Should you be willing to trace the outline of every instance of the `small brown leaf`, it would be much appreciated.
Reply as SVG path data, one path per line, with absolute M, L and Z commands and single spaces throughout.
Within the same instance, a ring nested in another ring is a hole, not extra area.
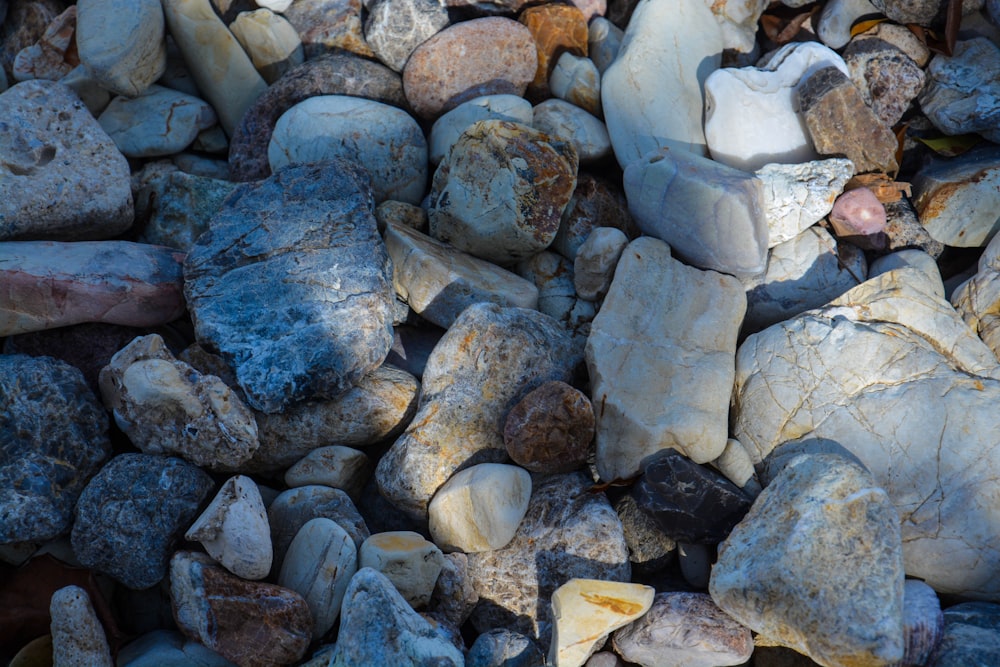
M 861 187 L 869 188 L 883 204 L 899 201 L 904 193 L 909 198 L 911 194 L 910 183 L 895 181 L 884 174 L 878 173 L 858 174 L 845 184 L 844 192 Z
M 860 20 L 851 27 L 850 34 L 852 38 L 860 34 L 862 34 L 879 24 L 888 21 L 888 19 L 883 17 L 879 18 L 866 20 Z

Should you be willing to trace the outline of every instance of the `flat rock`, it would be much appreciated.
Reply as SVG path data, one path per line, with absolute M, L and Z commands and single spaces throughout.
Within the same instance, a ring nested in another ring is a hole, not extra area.
M 114 667 L 105 633 L 88 594 L 82 587 L 71 585 L 59 589 L 52 595 L 49 608 L 51 618 L 52 652 L 52 663 L 69 667 Z
M 584 393 L 564 382 L 550 380 L 531 391 L 512 408 L 506 417 L 503 431 L 505 447 L 512 460 L 519 465 L 532 472 L 551 473 L 569 472 L 580 467 L 586 462 L 594 435 L 595 422 L 594 411 L 589 399 Z
M 372 568 L 387 577 L 397 591 L 411 607 L 418 608 L 426 606 L 430 599 L 437 579 L 443 566 L 443 553 L 436 545 L 414 531 L 388 531 L 374 534 L 367 538 L 358 550 L 358 568 Z
M 996 130 L 1000 112 L 1000 105 L 996 102 L 1000 92 L 1000 49 L 984 37 L 970 39 L 957 42 L 952 57 L 936 55 L 927 67 L 927 82 L 918 99 L 922 110 L 938 129 L 949 135 L 977 132 L 990 141 L 1000 141 L 1000 131 Z
M 854 173 L 853 163 L 841 157 L 795 164 L 767 164 L 753 173 L 763 183 L 764 201 L 763 207 L 768 227 L 769 249 L 794 238 L 827 215 L 832 209 L 834 202 Z
M 583 108 L 570 102 L 553 98 L 544 101 L 534 107 L 531 124 L 535 129 L 554 137 L 561 137 L 571 142 L 576 150 L 581 165 L 591 164 L 611 156 L 612 150 L 606 127 L 600 120 Z
M 122 648 L 118 654 L 118 667 L 234 667 L 234 664 L 198 642 L 187 638 L 175 630 L 155 630 L 139 637 Z
M 430 0 L 376 0 L 371 2 L 364 26 L 365 39 L 377 58 L 386 65 L 396 72 L 402 72 L 406 63 L 413 51 L 423 43 L 448 26 L 450 21 L 446 6 Z
M 185 533 L 185 540 L 201 542 L 207 553 L 229 571 L 242 578 L 251 580 L 262 579 L 270 572 L 272 561 L 272 552 L 270 532 L 263 500 L 256 484 L 249 477 L 238 475 L 228 479 L 207 507 Z
M 363 6 L 362 0 L 298 0 L 283 10 L 283 14 L 298 32 L 304 46 L 306 58 L 311 59 L 332 51 L 343 50 L 365 58 L 371 58 L 375 55 L 365 40 L 361 21 Z
M 84 0 L 76 5 L 78 10 L 76 44 L 80 62 L 86 67 L 88 74 L 105 89 L 115 94 L 133 97 L 141 93 L 164 74 L 166 63 L 165 21 L 161 4 L 155 0 Z
M 242 12 L 229 24 L 229 29 L 247 52 L 254 66 L 266 83 L 270 85 L 292 68 L 304 62 L 304 50 L 298 34 L 288 20 L 266 8 Z
M 997 184 L 1000 180 L 1000 149 L 993 146 L 985 146 L 949 159 L 935 158 L 915 175 L 913 182 L 913 203 L 921 224 L 933 239 L 949 246 L 964 247 L 981 247 L 986 245 L 1000 229 L 1000 217 L 995 213 L 999 200 Z
M 467 129 L 479 120 L 504 120 L 528 125 L 532 124 L 533 113 L 531 103 L 518 95 L 504 94 L 497 94 L 478 97 L 458 105 L 453 109 L 441 115 L 433 124 L 429 137 L 429 160 L 436 165 L 446 158 L 452 147 Z

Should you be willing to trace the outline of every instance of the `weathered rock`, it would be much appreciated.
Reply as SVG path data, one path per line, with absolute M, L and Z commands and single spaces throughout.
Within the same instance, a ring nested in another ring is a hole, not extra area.
M 602 300 L 607 293 L 614 275 L 615 268 L 628 242 L 628 237 L 621 231 L 615 228 L 596 227 L 578 251 L 574 264 L 574 284 L 577 293 L 582 298 L 597 301 Z
M 126 2 L 119 0 L 84 0 L 77 3 L 78 13 L 76 43 L 80 60 L 90 75 L 106 89 L 116 94 L 131 97 L 140 94 L 151 84 L 162 76 L 166 68 L 165 20 L 160 2 L 149 0 Z
M 549 248 L 572 262 L 579 249 L 589 236 L 593 228 L 601 226 L 621 229 L 631 239 L 640 235 L 640 230 L 628 211 L 628 202 L 620 186 L 582 171 L 578 175 L 576 188 L 561 218 L 559 230 Z
M 51 620 L 52 650 L 52 664 L 68 667 L 114 667 L 105 632 L 95 612 L 89 596 L 82 587 L 70 585 L 56 591 L 52 596 L 49 609 Z
M 71 5 L 50 23 L 38 42 L 21 50 L 14 59 L 12 70 L 14 80 L 21 81 L 35 79 L 59 80 L 80 62 L 71 49 L 74 41 L 77 22 L 77 8 Z
M 852 27 L 864 16 L 877 13 L 877 10 L 870 0 L 829 0 L 823 7 L 815 23 L 817 35 L 823 43 L 832 49 L 841 49 L 852 40 Z
M 606 128 L 602 122 L 583 108 L 561 99 L 548 99 L 534 107 L 531 125 L 536 129 L 552 137 L 560 137 L 571 142 L 576 150 L 581 165 L 591 164 L 609 157 L 612 152 L 610 140 Z
M 370 3 L 368 15 L 364 27 L 365 39 L 379 60 L 395 71 L 402 72 L 407 61 L 414 50 L 424 42 L 448 26 L 450 22 L 446 6 L 429 0 L 376 0 Z
M 529 97 L 538 100 L 544 99 L 550 95 L 549 79 L 557 60 L 563 52 L 586 57 L 588 50 L 588 32 L 587 21 L 581 10 L 571 4 L 549 3 L 525 8 L 518 16 L 518 20 L 527 27 L 536 43 L 537 53 L 537 68 L 526 92 Z
M 479 97 L 462 103 L 439 117 L 432 126 L 429 139 L 429 160 L 436 165 L 446 158 L 452 147 L 467 129 L 479 120 L 504 120 L 528 125 L 532 125 L 533 113 L 531 104 L 521 96 L 508 94 L 498 94 Z
M 870 189 L 865 187 L 858 187 L 844 193 L 838 197 L 829 216 L 830 223 L 838 238 L 847 240 L 862 248 L 875 250 L 884 248 L 887 244 L 886 230 L 887 216 L 884 206 Z
M 549 473 L 569 472 L 582 466 L 586 461 L 594 435 L 595 421 L 593 408 L 586 394 L 561 381 L 549 381 L 530 392 L 514 406 L 506 416 L 503 433 L 506 450 L 514 462 L 532 472 Z
M 565 52 L 558 59 L 550 75 L 548 84 L 553 95 L 597 117 L 603 116 L 600 91 L 601 73 L 591 59 Z M 610 137 L 607 141 L 610 155 Z
M 392 342 L 392 291 L 389 259 L 376 228 L 370 186 L 360 168 L 342 160 L 289 166 L 263 182 L 246 185 L 235 191 L 187 256 L 185 263 L 185 293 L 198 340 L 217 350 L 233 369 L 251 407 L 272 414 L 302 400 L 336 397 L 382 363 Z
M 596 304 L 581 298 L 577 295 L 574 283 L 574 265 L 563 256 L 547 251 L 543 251 L 519 263 L 513 268 L 517 273 L 534 284 L 538 289 L 538 310 L 556 319 L 570 332 L 581 357 L 586 339 L 590 331 L 590 325 L 596 313 Z
M 283 11 L 284 15 L 295 28 L 303 42 L 306 59 L 312 59 L 331 51 L 344 50 L 365 58 L 372 58 L 374 54 L 364 38 L 361 19 L 363 5 L 362 0 L 298 0 Z
M 168 246 L 187 253 L 199 235 L 208 229 L 209 220 L 221 209 L 224 200 L 235 188 L 236 184 L 223 180 L 190 174 L 180 170 L 156 173 L 133 184 L 133 190 L 136 203 L 136 218 L 146 222 L 139 228 L 138 242 Z
M 209 505 L 185 533 L 185 540 L 201 542 L 210 556 L 232 573 L 244 579 L 256 580 L 264 578 L 270 572 L 272 561 L 272 552 L 270 532 L 263 500 L 259 490 L 253 480 L 243 475 L 238 475 L 227 480 Z
M 936 55 L 931 61 L 927 69 L 927 83 L 919 97 L 920 108 L 939 130 L 950 135 L 977 132 L 992 141 L 1000 141 L 1000 133 L 997 129 L 997 123 L 1000 118 L 1000 104 L 996 103 L 1000 91 L 1000 48 L 984 37 L 975 38 L 956 42 L 953 56 Z
M 155 630 L 132 641 L 120 650 L 117 657 L 119 667 L 235 667 L 233 663 L 196 641 L 188 639 L 178 632 L 169 630 Z
M 916 36 L 916 34 L 904 26 L 891 22 L 881 22 L 851 40 L 860 43 L 867 40 L 880 40 L 893 46 L 901 51 L 921 68 L 926 66 L 931 56 L 928 46 Z
M 535 642 L 524 635 L 510 630 L 500 628 L 486 631 L 478 636 L 466 655 L 466 667 L 545 667 L 545 657 Z
M 914 208 L 908 199 L 902 198 L 895 202 L 884 203 L 887 218 L 886 225 L 886 234 L 888 238 L 888 251 L 898 251 L 906 249 L 920 249 L 935 259 L 941 256 L 945 247 L 943 243 L 932 238 L 927 229 L 922 225 Z
M 990 241 L 977 264 L 978 272 L 967 281 L 957 287 L 950 297 L 950 301 L 965 322 L 997 356 L 1000 349 L 1000 289 L 1000 242 Z
M 641 459 L 666 447 L 674 447 L 699 464 L 715 459 L 725 447 L 728 404 L 734 370 L 732 357 L 746 302 L 743 288 L 735 278 L 691 268 L 670 257 L 670 247 L 655 239 L 644 237 L 632 242 L 621 256 L 611 288 L 593 324 L 586 351 L 596 417 L 597 470 L 605 481 L 629 477 L 639 472 Z M 668 291 L 661 285 L 673 285 Z
M 423 538 L 420 534 L 410 531 L 394 531 L 377 533 L 367 538 L 358 551 L 358 568 L 371 568 L 388 578 L 394 587 L 408 604 L 415 608 L 424 607 L 429 601 L 438 576 L 443 566 L 443 554 L 437 546 Z
M 925 75 L 920 66 L 901 50 L 888 42 L 878 39 L 853 40 L 844 51 L 844 59 L 850 71 L 850 77 L 864 101 L 885 126 L 892 127 L 896 125 L 925 85 Z
M 944 614 L 944 633 L 940 642 L 926 664 L 930 667 L 957 667 L 976 664 L 987 665 L 1000 659 L 1000 606 L 981 602 L 966 602 L 947 609 Z
M 651 517 L 641 510 L 631 494 L 624 494 L 614 502 L 614 508 L 621 522 L 625 539 L 629 552 L 629 559 L 632 566 L 633 574 L 645 575 L 659 571 L 671 562 L 677 550 L 677 543 L 665 534 Z
M 753 51 L 756 44 L 756 36 L 761 15 L 769 4 L 767 0 L 753 0 L 749 2 L 736 0 L 723 1 L 709 3 L 709 5 L 722 30 L 724 47 L 740 53 L 749 53 Z
M 46 29 L 64 8 L 57 0 L 39 0 L 13 3 L 9 15 L 0 27 L 0 67 L 9 75 L 17 54 L 23 49 L 35 44 L 42 36 Z
M 1000 228 L 1000 217 L 995 213 L 1000 197 L 997 184 L 1000 179 L 1000 150 L 992 145 L 973 150 L 954 158 L 935 158 L 915 175 L 913 182 L 913 202 L 921 223 L 935 240 L 950 246 L 963 247 L 984 247 Z
M 767 164 L 753 173 L 763 183 L 764 201 L 763 207 L 769 231 L 768 247 L 772 248 L 794 238 L 828 214 L 831 210 L 836 199 L 854 172 L 853 162 L 842 158 L 833 158 L 825 160 L 808 162 L 800 164 Z
M 448 620 L 458 627 L 465 623 L 479 599 L 468 572 L 468 557 L 463 553 L 458 552 L 444 554 L 441 571 L 436 582 L 429 607 L 434 613 Z
M 602 75 L 616 58 L 624 36 L 624 31 L 605 17 L 595 17 L 589 22 L 588 31 L 589 56 Z
M 949 3 L 945 0 L 872 0 L 872 4 L 881 12 L 891 19 L 901 24 L 913 23 L 926 27 L 931 27 L 938 23 L 943 18 Z M 976 11 L 984 3 L 980 0 L 965 0 L 962 4 L 964 13 L 968 13 L 964 7 L 971 5 L 972 11 Z
M 912 268 L 922 271 L 934 282 L 941 282 L 941 275 L 935 259 L 924 251 L 914 248 L 901 250 L 885 255 L 874 260 L 869 267 L 869 279 L 899 268 Z M 938 293 L 945 292 L 942 286 Z
M 254 66 L 266 83 L 270 85 L 292 68 L 303 63 L 305 58 L 302 43 L 295 29 L 286 19 L 265 8 L 252 11 L 241 12 L 228 27 L 249 55 Z
M 293 488 L 301 486 L 318 485 L 342 489 L 354 500 L 360 498 L 362 489 L 374 467 L 370 458 L 361 451 L 347 447 L 335 445 L 313 450 L 285 471 L 284 480 L 288 487 Z

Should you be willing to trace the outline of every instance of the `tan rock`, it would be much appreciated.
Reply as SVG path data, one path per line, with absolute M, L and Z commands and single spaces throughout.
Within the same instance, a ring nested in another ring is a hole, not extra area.
M 256 484 L 249 477 L 238 475 L 227 480 L 212 501 L 186 532 L 185 540 L 201 542 L 207 553 L 229 571 L 242 578 L 253 580 L 265 578 L 271 569 L 273 558 L 269 525 L 263 500 Z
M 335 445 L 313 450 L 285 471 L 284 482 L 291 488 L 313 484 L 343 489 L 355 500 L 360 499 L 361 491 L 375 465 L 370 458 L 361 451 L 347 447 Z
M 52 664 L 58 667 L 113 667 L 113 662 L 104 629 L 96 614 L 89 596 L 86 591 L 78 586 L 73 585 L 58 589 L 52 596 L 49 609 L 51 620 L 52 650 Z
M 250 56 L 254 66 L 269 85 L 291 68 L 304 62 L 304 54 L 301 40 L 292 25 L 284 18 L 268 9 L 259 9 L 254 11 L 241 12 L 229 26 L 233 34 Z
M 443 555 L 440 549 L 417 533 L 409 531 L 391 531 L 372 535 L 359 547 L 358 568 L 372 568 L 388 578 L 406 601 L 414 608 L 425 606 L 430 600 L 434 587 L 443 565 Z

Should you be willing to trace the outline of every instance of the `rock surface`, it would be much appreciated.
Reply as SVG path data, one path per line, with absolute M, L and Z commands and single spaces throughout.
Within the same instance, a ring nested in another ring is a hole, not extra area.
M 370 3 L 368 15 L 364 25 L 365 39 L 379 60 L 396 72 L 401 72 L 413 51 L 423 43 L 448 26 L 450 21 L 446 7 L 441 4 L 427 0 L 376 0 Z
M 841 157 L 792 165 L 772 164 L 765 165 L 753 173 L 763 182 L 764 200 L 763 206 L 768 227 L 769 248 L 794 238 L 806 229 L 819 221 L 831 211 L 835 200 L 853 174 L 854 168 L 850 161 Z
M 532 472 L 547 473 L 569 472 L 580 467 L 586 462 L 594 436 L 595 420 L 593 408 L 588 397 L 582 392 L 564 382 L 550 380 L 531 391 L 510 410 L 505 419 L 503 434 L 506 450 L 514 462 Z
M 1000 63 L 1000 48 L 984 37 L 978 37 L 957 42 L 952 57 L 936 55 L 927 68 L 927 83 L 918 99 L 922 110 L 941 131 L 949 135 L 978 132 L 991 141 L 1000 141 L 1000 133 L 997 129 L 997 121 L 1000 116 L 1000 107 L 997 103 L 997 96 L 1000 92 L 1000 78 L 997 74 Z
M 358 550 L 358 568 L 371 568 L 388 578 L 394 587 L 411 607 L 418 608 L 426 606 L 429 601 L 439 574 L 443 566 L 443 554 L 437 546 L 419 534 L 411 531 L 392 531 L 377 533 L 368 537 Z
M 52 596 L 50 605 L 52 644 L 52 663 L 68 667 L 114 667 L 104 630 L 95 612 L 89 596 L 82 587 L 70 585 L 56 591 Z
M 137 0 L 133 2 L 122 2 L 118 0 L 84 0 L 76 5 L 78 9 L 76 44 L 80 60 L 91 77 L 112 93 L 132 97 L 141 93 L 162 76 L 166 68 L 165 22 L 160 3 L 155 0 Z M 107 39 L 108 34 L 114 34 L 116 39 Z
M 997 183 L 1000 179 L 1000 147 L 985 146 L 951 159 L 935 159 L 918 173 L 913 183 L 914 205 L 921 223 L 933 239 L 950 246 L 963 247 L 984 247 L 1000 229 L 1000 218 L 994 213 L 998 196 Z

